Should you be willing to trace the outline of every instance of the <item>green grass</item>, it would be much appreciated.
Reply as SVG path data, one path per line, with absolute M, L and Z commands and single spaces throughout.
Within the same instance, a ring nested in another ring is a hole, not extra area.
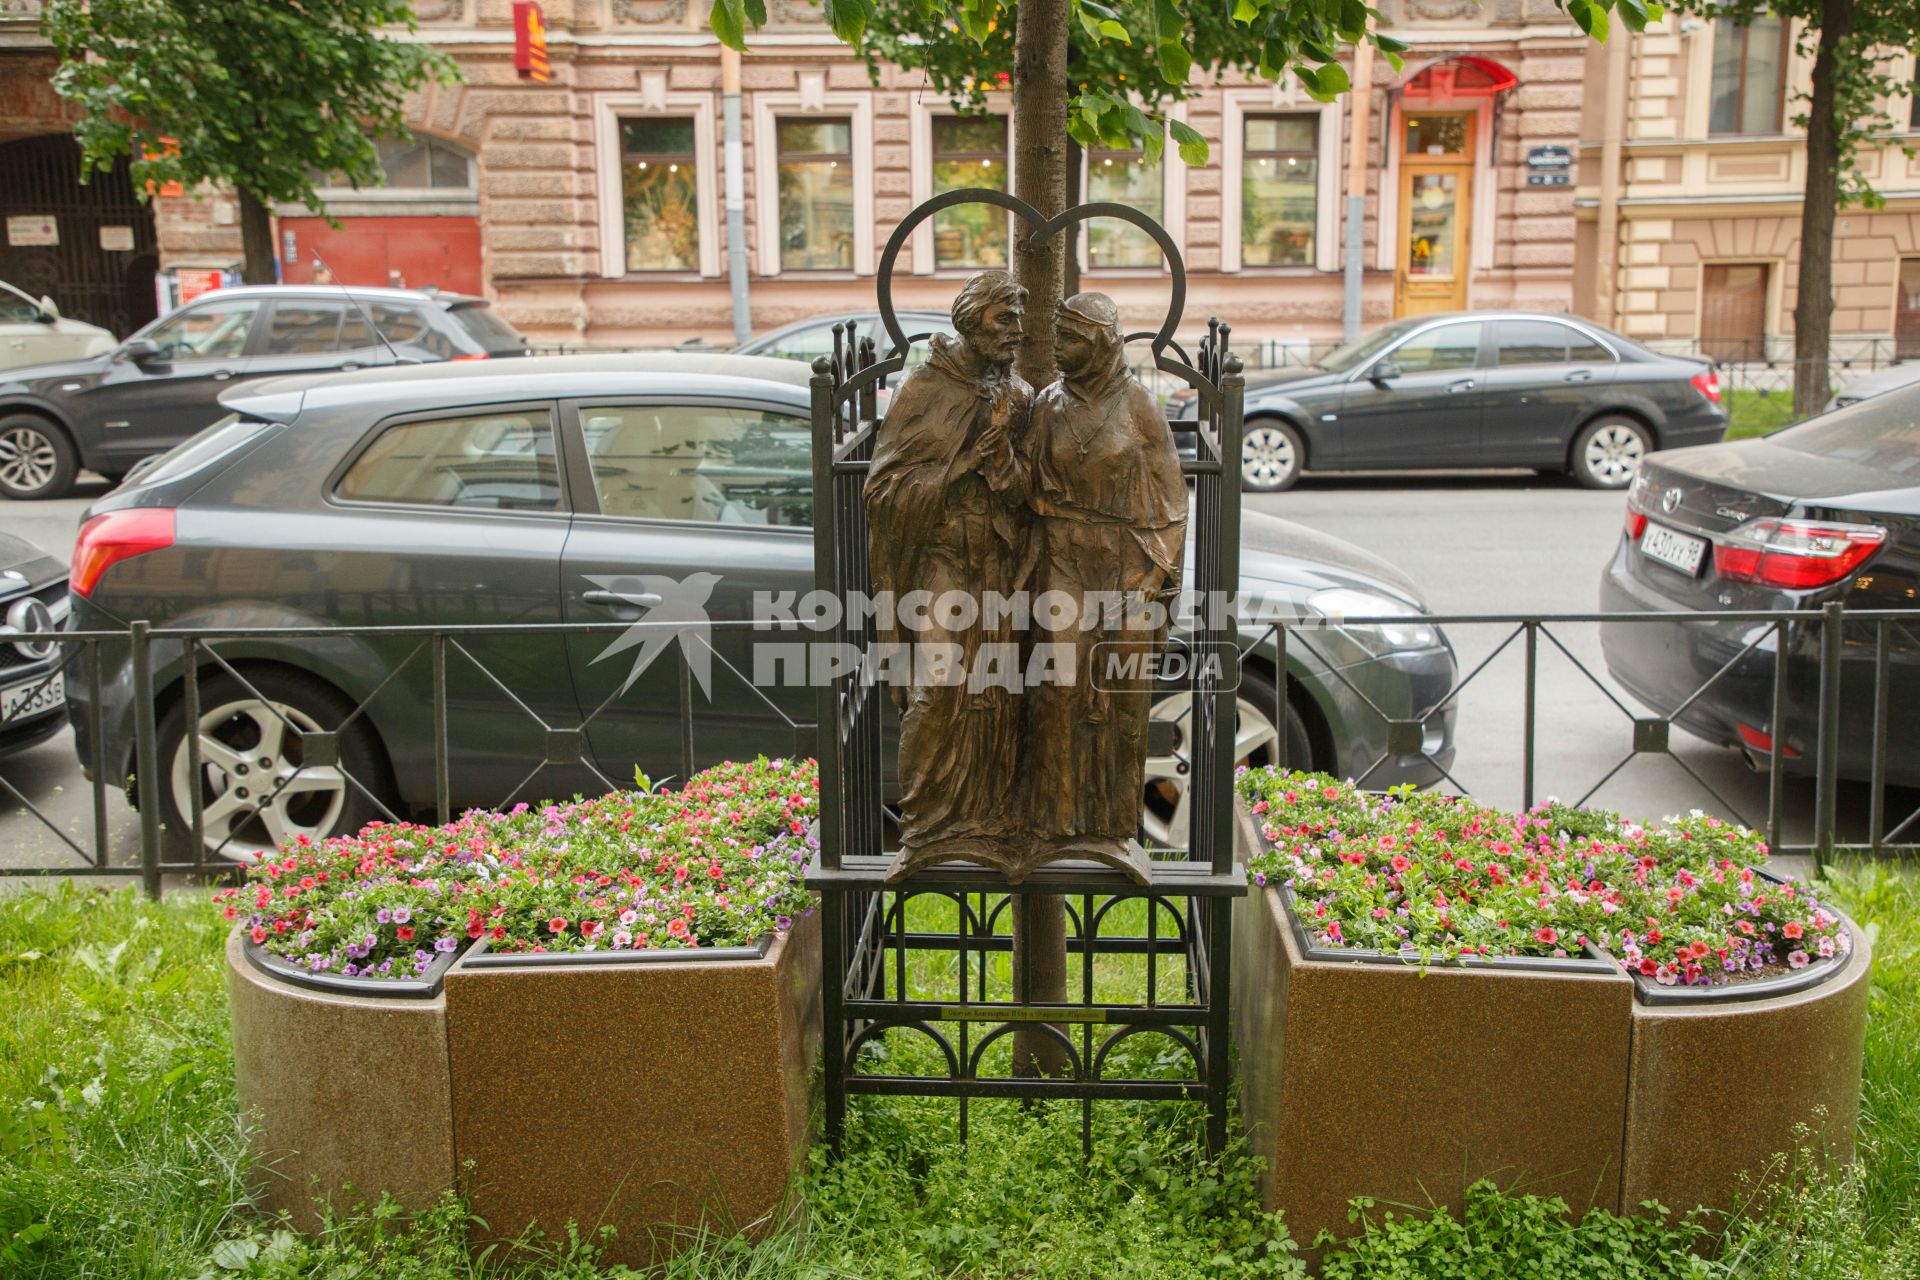
M 247 1206 L 242 1134 L 234 1110 L 221 951 L 222 935 L 201 893 L 181 892 L 154 906 L 132 894 L 64 888 L 0 895 L 0 1276 L 30 1280 L 192 1280 L 208 1277 L 447 1280 L 478 1276 L 610 1280 L 624 1273 L 597 1264 L 595 1241 L 576 1237 L 511 1253 L 473 1247 L 484 1233 L 452 1199 L 416 1218 L 378 1207 L 303 1240 Z M 1199 1115 L 1192 1104 L 1103 1104 L 1095 1109 L 1093 1160 L 1081 1163 L 1078 1107 L 975 1103 L 967 1149 L 955 1142 L 955 1103 L 936 1100 L 857 1098 L 846 1159 L 815 1161 L 806 1181 L 807 1217 L 755 1243 L 718 1230 L 694 1239 L 658 1280 L 867 1277 L 985 1280 L 1302 1276 L 1282 1221 L 1258 1210 L 1255 1162 L 1238 1150 L 1212 1163 L 1197 1156 Z M 1920 876 L 1867 867 L 1835 873 L 1832 897 L 1875 935 L 1875 974 L 1857 1162 L 1846 1171 L 1798 1178 L 1732 1224 L 1711 1264 L 1685 1250 L 1683 1224 L 1594 1214 L 1574 1225 L 1556 1202 L 1483 1190 L 1461 1216 L 1368 1207 L 1366 1235 L 1325 1264 L 1339 1280 L 1580 1276 L 1920 1280 L 1920 933 Z M 1728 1064 L 1725 1084 L 1766 1106 L 1767 1061 Z M 1122 990 L 1145 979 L 1130 964 L 1095 971 L 1101 987 Z M 915 969 L 916 982 L 951 983 L 956 975 L 931 963 Z M 897 1045 L 897 1067 L 926 1050 Z
M 1736 389 L 1727 393 L 1729 420 L 1724 439 L 1733 440 L 1765 435 L 1789 425 L 1797 420 L 1793 410 L 1792 390 L 1770 391 Z

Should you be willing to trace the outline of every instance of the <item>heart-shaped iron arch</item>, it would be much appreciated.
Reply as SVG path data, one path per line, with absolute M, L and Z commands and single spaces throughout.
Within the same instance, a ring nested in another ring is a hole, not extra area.
M 985 203 L 1009 210 L 1032 229 L 1027 239 L 1028 246 L 1041 246 L 1069 225 L 1099 217 L 1112 217 L 1136 226 L 1152 238 L 1165 256 L 1171 276 L 1172 296 L 1168 312 L 1159 330 L 1151 335 L 1151 347 L 1157 363 L 1168 346 L 1179 349 L 1173 338 L 1184 311 L 1187 277 L 1178 247 L 1161 224 L 1130 206 L 1104 202 L 1076 205 L 1049 220 L 1030 204 L 1004 192 L 982 188 L 969 188 L 941 194 L 918 205 L 896 226 L 883 251 L 877 274 L 877 302 L 881 322 L 894 351 L 905 353 L 908 343 L 896 316 L 892 298 L 892 278 L 896 260 L 912 233 L 924 222 L 945 209 L 964 204 Z

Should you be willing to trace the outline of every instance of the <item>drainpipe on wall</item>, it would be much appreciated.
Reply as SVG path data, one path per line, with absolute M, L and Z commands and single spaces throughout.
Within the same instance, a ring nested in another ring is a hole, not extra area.
M 1367 176 L 1368 121 L 1371 91 L 1372 47 L 1363 41 L 1355 46 L 1351 93 L 1350 152 L 1348 161 L 1345 236 L 1344 317 L 1344 337 L 1347 342 L 1356 341 L 1362 330 L 1362 308 L 1364 207 Z
M 724 196 L 727 225 L 728 264 L 735 344 L 744 344 L 752 334 L 749 288 L 749 270 L 745 235 L 744 184 L 744 151 L 741 92 L 740 52 L 722 45 Z
M 1624 137 L 1630 106 L 1628 99 L 1629 65 L 1629 35 L 1623 26 L 1608 43 L 1606 53 L 1606 99 L 1602 129 L 1601 178 L 1598 211 L 1595 318 L 1598 323 L 1617 329 L 1619 260 L 1622 252 L 1619 240 L 1619 202 L 1621 197 Z

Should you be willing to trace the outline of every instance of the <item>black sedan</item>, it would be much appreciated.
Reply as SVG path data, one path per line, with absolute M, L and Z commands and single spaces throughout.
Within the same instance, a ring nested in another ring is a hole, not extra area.
M 1672 622 L 1607 622 L 1600 631 L 1608 669 L 1635 698 L 1709 741 L 1744 750 L 1762 767 L 1778 749 L 1788 772 L 1812 771 L 1818 699 L 1819 626 L 1793 626 L 1786 641 L 1785 723 L 1772 720 L 1776 647 L 1764 624 L 1697 617 L 1698 612 L 1818 609 L 1831 600 L 1856 609 L 1916 609 L 1920 600 L 1920 387 L 1886 394 L 1761 438 L 1656 454 L 1647 460 L 1630 492 L 1622 538 L 1600 584 L 1605 611 L 1670 613 Z M 1842 668 L 1840 777 L 1870 778 L 1875 676 L 1875 637 L 1869 624 L 1849 627 Z M 1911 712 L 1920 702 L 1920 639 L 1911 626 L 1891 627 L 1889 782 L 1920 784 L 1920 739 Z M 1756 650 L 1734 661 L 1757 635 Z
M 1394 322 L 1303 367 L 1248 373 L 1242 457 L 1242 484 L 1252 492 L 1288 489 L 1303 472 L 1521 467 L 1570 474 L 1588 488 L 1624 488 L 1645 452 L 1720 440 L 1727 425 L 1716 376 L 1707 361 L 1656 354 L 1604 328 L 1570 316 L 1482 312 L 1416 317 Z M 1191 392 L 1172 401 L 1173 416 L 1190 416 Z
M 18 368 L 0 375 L 0 495 L 16 499 L 58 498 L 67 492 L 82 467 L 117 481 L 143 459 L 165 451 L 220 417 L 219 395 L 238 382 L 289 374 L 524 354 L 525 341 L 480 298 L 434 292 L 338 286 L 262 286 L 218 289 L 155 321 L 112 350 L 82 359 Z
M 375 795 L 399 812 L 431 807 L 436 795 L 432 665 L 413 638 L 345 633 L 291 640 L 237 639 L 214 646 L 236 671 L 204 670 L 197 725 L 187 724 L 178 629 L 613 622 L 646 614 L 617 584 L 647 575 L 646 591 L 704 589 L 703 610 L 716 621 L 753 619 L 757 592 L 790 598 L 813 588 L 808 368 L 800 363 L 746 357 L 677 355 L 549 358 L 280 380 L 229 393 L 230 416 L 90 507 L 76 546 L 73 589 L 78 626 L 114 630 L 139 617 L 154 624 L 160 785 L 136 778 L 138 804 L 158 803 L 177 853 L 196 789 L 204 805 L 208 852 L 235 853 L 301 834 L 322 837 L 376 817 Z M 1451 758 L 1453 656 L 1405 575 L 1357 549 L 1269 517 L 1248 516 L 1243 529 L 1241 601 L 1261 615 L 1325 620 L 1287 645 L 1290 700 L 1278 703 L 1272 638 L 1263 639 L 1242 668 L 1236 755 L 1252 764 L 1276 759 L 1283 731 L 1291 761 L 1387 784 L 1433 782 Z M 609 778 L 677 773 L 683 724 L 677 662 L 660 660 L 631 681 L 613 631 L 464 635 L 445 657 L 452 799 L 460 807 L 570 793 L 596 783 L 570 760 L 576 747 Z M 696 693 L 692 729 L 701 761 L 808 750 L 816 692 L 759 677 L 756 641 L 792 641 L 792 634 L 715 629 L 711 697 Z M 1189 699 L 1176 692 L 1158 701 L 1142 828 L 1157 843 L 1185 843 Z M 102 761 L 115 781 L 130 771 L 135 708 L 127 646 L 102 643 Z M 67 682 L 81 760 L 91 760 L 88 672 Z M 305 754 L 314 734 L 333 731 L 323 760 Z M 1416 742 L 1391 733 L 1394 720 L 1421 722 Z M 202 770 L 192 772 L 186 743 L 197 730 Z M 1388 625 L 1347 624 L 1344 618 L 1392 618 Z
M 62 562 L 22 539 L 0 531 L 0 757 L 23 750 L 55 734 L 65 722 L 65 696 L 59 649 L 49 636 L 65 626 L 69 611 L 66 567 Z

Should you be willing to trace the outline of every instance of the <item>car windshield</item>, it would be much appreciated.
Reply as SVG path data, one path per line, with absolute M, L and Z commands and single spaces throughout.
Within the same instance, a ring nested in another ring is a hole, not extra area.
M 466 304 L 453 308 L 451 314 L 456 322 L 489 353 L 496 354 L 519 349 L 525 345 L 525 340 L 511 325 L 495 313 L 486 302 Z
M 1407 333 L 1418 321 L 1405 319 L 1386 326 L 1350 343 L 1341 346 L 1314 362 L 1315 367 L 1332 372 L 1346 372 L 1368 362 Z
M 1920 389 L 1888 393 L 1818 417 L 1767 436 L 1770 444 L 1901 476 L 1920 475 Z

